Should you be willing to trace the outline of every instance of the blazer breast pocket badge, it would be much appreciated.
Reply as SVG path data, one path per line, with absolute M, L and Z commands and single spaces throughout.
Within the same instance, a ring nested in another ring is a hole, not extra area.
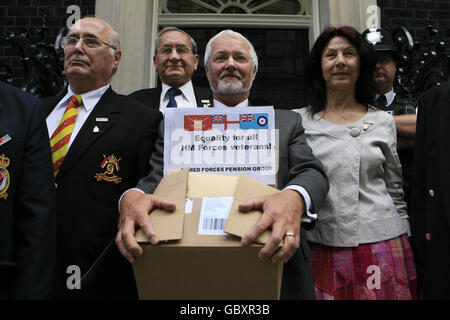
M 10 159 L 5 156 L 3 153 L 0 157 L 0 199 L 4 199 L 6 200 L 8 196 L 7 192 L 10 185 L 10 177 L 9 173 L 7 169 L 10 163 Z
M 100 166 L 102 170 L 106 170 L 102 173 L 98 173 L 95 175 L 95 179 L 100 182 L 100 181 L 104 181 L 119 184 L 122 182 L 122 177 L 121 179 L 118 175 L 119 170 L 120 172 L 119 160 L 120 162 L 121 158 L 116 158 L 114 154 L 113 155 L 106 157 L 104 154 L 103 157 L 104 159 Z

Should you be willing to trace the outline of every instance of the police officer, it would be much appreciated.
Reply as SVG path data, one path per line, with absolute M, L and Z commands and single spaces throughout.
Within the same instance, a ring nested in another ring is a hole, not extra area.
M 377 87 L 376 104 L 379 108 L 386 111 L 394 116 L 397 132 L 397 143 L 398 153 L 401 161 L 403 174 L 403 184 L 405 195 L 405 199 L 409 206 L 409 199 L 412 169 L 413 153 L 415 140 L 417 116 L 415 107 L 410 101 L 402 98 L 397 95 L 394 90 L 394 82 L 398 66 L 399 58 L 393 41 L 390 35 L 385 30 L 376 28 L 370 28 L 363 32 L 363 36 L 372 46 L 377 56 L 377 60 L 376 71 L 374 76 Z

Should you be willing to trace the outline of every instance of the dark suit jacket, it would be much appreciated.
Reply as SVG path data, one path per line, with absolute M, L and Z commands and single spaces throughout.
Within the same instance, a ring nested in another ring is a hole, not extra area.
M 450 158 L 450 82 L 426 91 L 421 97 L 419 103 L 413 171 L 413 181 L 411 197 L 412 209 L 410 213 L 410 217 L 417 267 L 422 284 L 425 299 L 450 299 L 450 172 L 449 168 Z
M 109 243 L 116 237 L 118 222 L 118 199 L 125 190 L 136 185 L 137 181 L 149 171 L 149 158 L 153 151 L 159 124 L 162 118 L 162 114 L 126 96 L 116 94 L 110 87 L 97 104 L 75 139 L 56 178 L 58 241 L 58 266 L 55 285 L 55 298 L 112 299 L 137 299 L 137 292 L 131 266 L 120 254 L 114 243 L 108 248 L 106 256 L 92 269 L 96 276 L 90 276 L 88 281 L 83 281 L 81 290 L 68 290 L 66 286 L 67 279 L 71 274 L 66 273 L 68 266 L 75 265 L 80 266 L 82 275 L 85 276 L 89 269 Z M 57 97 L 42 101 L 48 115 L 63 97 Z M 109 168 L 104 159 L 114 155 L 118 161 L 118 166 L 112 160 L 110 168 L 114 173 L 101 177 Z M 107 122 L 96 120 L 100 118 L 108 118 Z M 95 132 L 94 127 L 98 127 L 99 132 Z
M 129 95 L 138 101 L 151 107 L 157 110 L 159 110 L 162 87 L 156 87 L 158 88 L 145 89 L 139 90 L 134 92 Z M 203 99 L 209 99 L 211 95 L 211 90 L 206 88 L 199 87 L 193 86 L 194 92 L 196 99 L 197 103 L 197 107 L 203 107 L 204 105 L 202 102 Z M 211 101 L 212 104 L 212 100 Z
M 280 190 L 291 185 L 297 185 L 303 187 L 308 193 L 311 198 L 312 212 L 318 212 L 328 192 L 329 185 L 327 177 L 322 164 L 313 154 L 311 149 L 307 143 L 300 115 L 292 111 L 284 110 L 275 110 L 275 126 L 279 131 L 279 158 L 278 187 Z M 284 265 L 283 273 L 281 299 L 307 299 L 311 300 L 315 299 L 314 285 L 311 267 L 309 263 L 310 249 L 305 237 L 304 223 L 302 225 L 300 236 L 300 247 L 291 259 Z
M 307 144 L 300 115 L 294 112 L 286 110 L 275 110 L 275 126 L 279 131 L 279 159 L 278 188 L 282 189 L 290 185 L 297 185 L 303 187 L 310 195 L 314 212 L 318 212 L 327 195 L 329 186 L 327 177 L 322 164 L 313 154 L 311 149 Z M 290 261 L 284 267 L 281 299 L 315 299 L 314 286 L 311 268 L 309 262 L 310 250 L 305 238 L 302 225 L 301 240 L 301 246 Z M 152 156 L 150 162 L 153 169 L 148 175 L 140 180 L 136 187 L 148 193 L 153 193 L 163 175 L 163 142 L 164 130 L 161 124 L 158 140 L 156 144 L 156 150 Z M 252 100 L 251 104 L 255 105 Z
M 12 139 L 0 146 L 0 157 L 9 159 L 9 165 L 0 163 L 0 195 L 4 195 L 0 199 L 0 299 L 44 299 L 49 297 L 54 269 L 56 236 L 54 204 L 55 204 L 50 146 L 44 116 L 39 107 L 39 100 L 17 89 L 0 82 L 0 139 L 8 134 Z

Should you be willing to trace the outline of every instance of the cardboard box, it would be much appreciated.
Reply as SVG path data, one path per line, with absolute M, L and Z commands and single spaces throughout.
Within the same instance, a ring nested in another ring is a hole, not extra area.
M 136 238 L 143 247 L 144 254 L 135 261 L 133 267 L 140 299 L 149 299 L 164 300 L 168 299 L 199 300 L 274 300 L 280 298 L 282 272 L 283 268 L 282 263 L 274 264 L 270 261 L 261 262 L 258 257 L 259 251 L 269 235 L 268 230 L 256 240 L 262 244 L 254 244 L 245 248 L 241 246 L 240 238 L 257 220 L 262 213 L 258 210 L 242 214 L 238 209 L 239 204 L 248 198 L 273 194 L 279 191 L 247 176 L 236 177 L 213 175 L 190 174 L 188 169 L 178 172 L 169 174 L 162 180 L 155 193 L 171 200 L 177 204 L 177 209 L 171 213 L 161 210 L 154 210 L 150 216 L 151 222 L 160 239 L 161 243 L 153 247 L 141 231 L 137 231 Z M 198 230 L 202 197 L 235 196 L 224 231 L 234 235 L 199 235 Z M 185 198 L 195 199 L 191 213 L 185 214 Z

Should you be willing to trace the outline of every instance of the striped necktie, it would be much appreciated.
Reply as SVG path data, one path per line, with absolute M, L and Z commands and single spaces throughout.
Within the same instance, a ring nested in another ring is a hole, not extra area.
M 56 177 L 68 152 L 68 147 L 69 143 L 75 124 L 76 119 L 78 114 L 78 107 L 82 105 L 82 99 L 80 95 L 74 95 L 70 97 L 70 101 L 62 118 L 57 128 L 50 139 L 51 149 L 52 147 L 52 153 L 54 176 Z

